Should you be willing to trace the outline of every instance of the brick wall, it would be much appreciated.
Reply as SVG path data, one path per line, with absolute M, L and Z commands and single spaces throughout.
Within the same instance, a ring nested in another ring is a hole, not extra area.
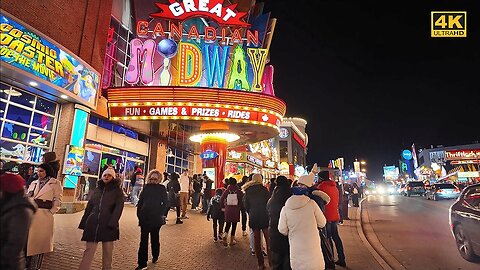
M 16 0 L 1 0 L 1 8 L 23 21 L 62 45 L 81 58 L 99 72 L 102 73 L 105 53 L 106 41 L 112 6 L 112 0 L 80 0 L 76 1 L 62 0 L 24 0 L 20 1 Z

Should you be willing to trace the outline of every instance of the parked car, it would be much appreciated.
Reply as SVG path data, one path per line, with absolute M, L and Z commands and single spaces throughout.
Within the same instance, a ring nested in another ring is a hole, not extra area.
M 417 195 L 424 196 L 425 194 L 425 186 L 423 182 L 421 181 L 411 181 L 406 184 L 406 186 L 405 195 L 409 197 L 413 195 Z
M 425 193 L 425 195 L 428 200 L 432 199 L 432 200 L 436 201 L 440 199 L 455 199 L 459 197 L 460 193 L 460 191 L 458 187 L 453 184 L 449 183 L 438 183 L 430 186 L 430 187 Z
M 476 184 L 465 188 L 455 203 L 449 208 L 449 219 L 451 230 L 456 242 L 457 248 L 460 254 L 465 260 L 474 262 L 475 261 L 480 261 L 480 192 L 480 184 Z

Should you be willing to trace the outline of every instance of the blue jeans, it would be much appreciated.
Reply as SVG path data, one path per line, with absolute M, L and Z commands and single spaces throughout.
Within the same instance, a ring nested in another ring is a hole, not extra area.
M 342 242 L 338 232 L 338 222 L 327 222 L 326 226 L 327 232 L 327 237 L 331 244 L 333 248 L 333 246 L 332 239 L 335 244 L 339 261 L 345 261 L 345 257 Z
M 139 200 L 139 195 L 143 186 L 136 185 L 132 188 L 131 197 L 131 203 L 135 206 L 136 206 Z

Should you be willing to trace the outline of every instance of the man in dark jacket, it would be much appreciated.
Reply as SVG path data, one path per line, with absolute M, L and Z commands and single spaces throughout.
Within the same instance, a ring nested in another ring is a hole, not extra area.
M 176 224 L 183 224 L 183 222 L 180 218 L 180 193 L 181 187 L 179 181 L 179 176 L 177 173 L 173 172 L 170 176 L 170 180 L 167 185 L 168 195 L 169 202 L 171 207 L 175 206 L 177 216 L 176 220 Z
M 8 269 L 21 270 L 25 269 L 25 260 L 23 251 L 26 243 L 29 229 L 33 215 L 36 211 L 36 206 L 32 204 L 29 200 L 24 197 L 25 180 L 20 176 L 12 173 L 5 173 L 0 176 L 0 229 L 0 269 Z
M 292 195 L 290 185 L 287 178 L 284 176 L 279 176 L 276 180 L 276 186 L 267 204 L 267 208 L 269 216 L 269 227 L 270 247 L 272 254 L 272 270 L 290 270 L 289 242 L 287 236 L 285 236 L 278 231 L 278 226 L 281 210 L 288 198 Z
M 192 200 L 192 204 L 191 209 L 194 210 L 198 210 L 199 203 L 202 186 L 198 178 L 198 176 L 196 173 L 194 176 L 193 174 L 192 189 L 193 187 Z
M 144 269 L 147 267 L 148 255 L 148 240 L 150 234 L 151 241 L 152 257 L 152 262 L 156 263 L 160 254 L 160 247 L 159 234 L 161 226 L 165 224 L 165 214 L 168 207 L 168 200 L 165 186 L 161 184 L 163 177 L 159 170 L 151 170 L 147 176 L 146 184 L 144 187 L 139 199 L 137 206 L 137 215 L 141 229 L 141 237 L 140 246 L 138 252 L 138 265 L 137 269 Z
M 102 178 L 98 183 L 93 195 L 89 200 L 83 216 L 78 228 L 84 230 L 81 241 L 86 241 L 86 248 L 79 269 L 82 270 L 89 270 L 94 257 L 98 242 L 102 242 L 102 247 L 103 251 L 102 260 L 102 269 L 111 269 L 113 254 L 113 241 L 119 240 L 119 220 L 122 214 L 124 206 L 124 201 L 123 192 L 120 186 L 120 180 L 115 178 L 116 173 L 112 167 L 108 167 L 102 174 Z
M 264 259 L 262 251 L 262 231 L 265 239 L 267 253 L 268 255 L 269 265 L 272 265 L 271 254 L 269 246 L 269 237 L 268 230 L 269 222 L 267 208 L 267 203 L 270 198 L 270 194 L 267 188 L 263 186 L 263 178 L 261 174 L 254 174 L 251 181 L 248 182 L 242 187 L 245 194 L 243 198 L 244 207 L 249 217 L 249 227 L 254 231 L 254 240 L 255 252 L 259 269 L 265 269 Z
M 207 213 L 207 221 L 209 221 L 211 217 L 213 220 L 213 222 L 214 242 L 217 242 L 218 238 L 222 239 L 223 230 L 224 226 L 224 214 L 221 208 L 220 204 L 220 200 L 223 193 L 223 189 L 219 188 L 216 191 L 215 196 L 211 198 L 209 205 L 209 207 Z M 218 235 L 217 232 L 217 228 L 218 230 Z

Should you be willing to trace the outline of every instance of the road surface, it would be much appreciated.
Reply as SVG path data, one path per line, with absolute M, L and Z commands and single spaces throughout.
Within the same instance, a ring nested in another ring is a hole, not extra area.
M 476 264 L 465 261 L 459 254 L 456 248 L 455 241 L 450 231 L 448 218 L 450 214 L 448 210 L 454 200 L 431 201 L 421 197 L 407 197 L 396 195 L 370 195 L 363 203 L 363 210 L 366 210 L 370 222 L 376 235 L 385 249 L 407 269 L 426 269 L 444 270 L 461 269 L 480 269 L 480 264 Z

